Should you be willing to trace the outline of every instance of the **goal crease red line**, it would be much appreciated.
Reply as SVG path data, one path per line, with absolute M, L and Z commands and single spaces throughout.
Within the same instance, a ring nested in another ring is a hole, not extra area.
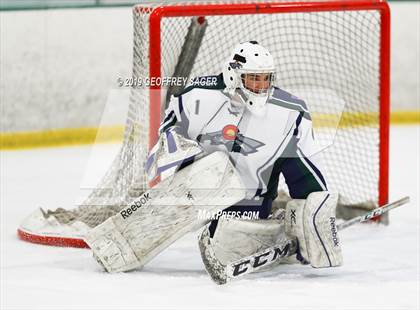
M 51 246 L 69 247 L 80 248 L 90 248 L 83 239 L 79 238 L 61 237 L 57 236 L 45 236 L 34 234 L 18 229 L 17 231 L 18 237 L 22 240 L 27 241 L 33 243 L 46 245 Z

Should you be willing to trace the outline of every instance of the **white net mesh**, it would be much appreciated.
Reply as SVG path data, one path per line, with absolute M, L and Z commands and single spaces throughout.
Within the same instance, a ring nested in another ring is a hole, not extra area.
M 213 75 L 221 73 L 221 66 L 232 49 L 239 42 L 255 40 L 270 50 L 277 64 L 277 85 L 301 97 L 306 101 L 313 116 L 317 139 L 325 146 L 324 155 L 325 173 L 331 189 L 339 191 L 342 204 L 378 203 L 379 164 L 379 139 L 380 27 L 380 12 L 373 10 L 347 11 L 205 16 L 207 28 L 190 76 Z M 150 93 L 148 88 L 134 88 L 132 92 L 123 146 L 108 172 L 98 186 L 78 209 L 62 213 L 61 220 L 67 221 L 69 216 L 83 221 L 92 227 L 97 225 L 131 201 L 148 187 L 143 169 L 149 142 L 149 118 L 159 121 L 160 115 L 149 115 Z M 171 76 L 174 72 L 192 17 L 168 17 L 161 20 L 161 76 Z M 155 52 L 150 48 L 149 31 L 149 17 L 157 3 L 138 6 L 134 9 L 134 54 L 133 77 L 149 77 L 149 52 Z M 166 89 L 162 89 L 162 102 L 157 104 L 164 105 Z M 190 9 L 186 4 L 182 9 L 186 12 Z M 286 188 L 283 181 L 281 188 Z

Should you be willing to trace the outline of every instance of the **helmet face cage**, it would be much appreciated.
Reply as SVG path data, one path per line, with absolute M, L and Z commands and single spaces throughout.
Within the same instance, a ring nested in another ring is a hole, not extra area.
M 264 107 L 273 89 L 276 78 L 274 60 L 269 51 L 260 45 L 255 41 L 241 43 L 235 47 L 234 51 L 224 67 L 222 72 L 225 85 L 224 92 L 232 96 L 236 100 L 245 106 L 252 113 L 256 115 L 264 115 L 265 111 Z
M 275 72 L 271 71 L 251 72 L 247 72 L 241 70 L 241 72 L 237 72 L 240 74 L 241 87 L 245 90 L 247 90 L 252 93 L 256 95 L 266 96 L 269 91 L 274 84 L 275 80 Z

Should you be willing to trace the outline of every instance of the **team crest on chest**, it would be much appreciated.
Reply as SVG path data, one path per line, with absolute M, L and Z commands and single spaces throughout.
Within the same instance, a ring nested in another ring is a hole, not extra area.
M 231 141 L 235 140 L 239 130 L 238 129 L 235 125 L 226 125 L 222 130 L 223 138 L 226 140 Z
M 263 146 L 265 144 L 255 139 L 253 139 L 245 136 L 241 134 L 237 126 L 232 124 L 230 124 L 225 126 L 219 131 L 209 133 L 201 134 L 197 137 L 197 140 L 202 143 L 206 141 L 209 141 L 211 145 L 225 145 L 227 149 L 231 152 L 236 152 L 241 154 L 246 155 L 257 152 L 259 147 Z

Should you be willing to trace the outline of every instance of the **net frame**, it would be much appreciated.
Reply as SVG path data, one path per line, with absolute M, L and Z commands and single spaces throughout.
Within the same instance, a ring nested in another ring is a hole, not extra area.
M 134 7 L 134 12 L 140 12 L 146 10 L 150 10 L 149 21 L 149 78 L 161 77 L 161 26 L 163 18 L 174 17 L 221 15 L 267 14 L 340 11 L 374 10 L 380 13 L 380 33 L 379 74 L 380 78 L 379 93 L 379 161 L 378 206 L 388 203 L 389 169 L 389 125 L 390 87 L 390 10 L 388 4 L 381 0 L 354 0 L 352 1 L 326 1 L 304 2 L 281 2 L 259 3 L 223 3 L 189 4 L 188 8 L 184 5 L 168 5 L 152 8 L 139 5 Z M 153 146 L 157 140 L 161 114 L 160 104 L 162 100 L 161 89 L 160 85 L 150 86 L 149 129 L 149 148 Z

